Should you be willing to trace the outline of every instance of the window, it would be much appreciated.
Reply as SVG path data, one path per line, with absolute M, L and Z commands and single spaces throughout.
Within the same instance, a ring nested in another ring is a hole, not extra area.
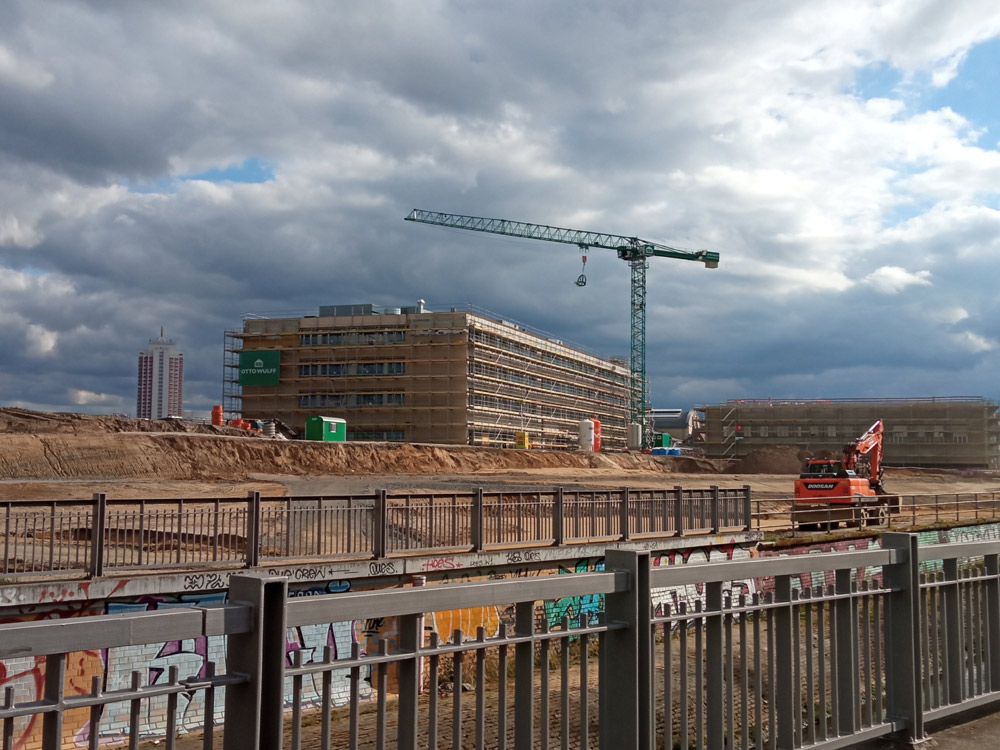
M 404 404 L 404 393 L 390 393 L 386 395 L 386 404 L 394 406 L 400 406 Z

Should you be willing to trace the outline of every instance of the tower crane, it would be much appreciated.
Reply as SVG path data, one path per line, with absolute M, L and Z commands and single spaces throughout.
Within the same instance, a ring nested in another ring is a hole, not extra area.
M 718 268 L 720 254 L 705 250 L 684 250 L 634 237 L 564 228 L 502 219 L 478 217 L 413 209 L 404 220 L 466 230 L 577 245 L 582 251 L 592 247 L 616 250 L 619 258 L 628 262 L 631 269 L 631 330 L 629 423 L 642 425 L 641 436 L 642 448 L 650 448 L 651 436 L 646 424 L 647 392 L 645 353 L 646 271 L 649 257 L 661 257 L 703 262 L 707 268 Z M 586 282 L 582 273 L 577 282 L 581 286 Z

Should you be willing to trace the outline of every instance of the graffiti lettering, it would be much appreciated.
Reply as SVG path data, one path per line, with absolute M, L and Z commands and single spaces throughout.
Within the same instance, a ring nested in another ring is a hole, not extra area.
M 374 576 L 394 575 L 397 574 L 397 569 L 394 562 L 373 562 L 369 564 L 369 575 Z
M 218 573 L 205 573 L 201 574 L 193 574 L 185 576 L 183 586 L 185 590 L 208 590 L 223 589 L 228 586 L 228 578 Z

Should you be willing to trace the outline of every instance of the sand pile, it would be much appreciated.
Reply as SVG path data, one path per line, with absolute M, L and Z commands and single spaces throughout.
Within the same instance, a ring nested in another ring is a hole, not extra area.
M 177 423 L 167 420 L 141 421 L 128 418 L 63 414 L 44 414 L 8 409 L 0 411 L 0 479 L 94 479 L 104 477 L 132 479 L 152 478 L 186 480 L 244 480 L 253 475 L 334 476 L 343 475 L 460 474 L 538 469 L 621 469 L 668 473 L 718 473 L 719 462 L 687 457 L 655 456 L 639 453 L 605 454 L 371 442 L 328 443 L 270 440 L 235 429 Z
M 724 469 L 724 473 L 755 474 L 797 474 L 801 472 L 807 454 L 800 449 L 790 446 L 774 446 L 754 450 L 744 457 L 732 463 Z

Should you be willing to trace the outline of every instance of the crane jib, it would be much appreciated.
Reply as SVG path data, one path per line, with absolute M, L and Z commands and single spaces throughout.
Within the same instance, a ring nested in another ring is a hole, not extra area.
M 703 250 L 685 250 L 632 237 L 494 218 L 480 217 L 413 209 L 405 220 L 467 230 L 577 245 L 581 247 L 595 247 L 616 250 L 620 258 L 628 260 L 643 256 L 656 257 L 666 257 L 703 262 L 707 267 L 718 267 L 720 253 Z

